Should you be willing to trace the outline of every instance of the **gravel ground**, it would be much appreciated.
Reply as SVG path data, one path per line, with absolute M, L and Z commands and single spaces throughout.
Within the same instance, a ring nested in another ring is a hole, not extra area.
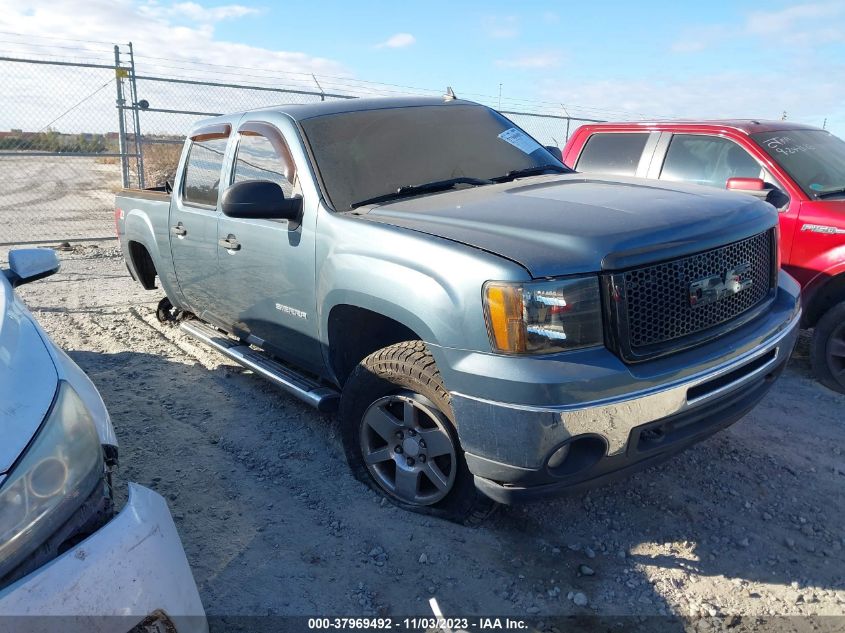
M 113 159 L 73 156 L 33 156 L 21 155 L 0 157 L 0 239 L 0 243 L 55 239 L 62 240 L 89 239 L 114 236 L 114 191 L 120 187 L 120 165 Z M 27 210 L 23 216 L 21 210 Z
M 112 242 L 63 253 L 63 272 L 19 291 L 49 333 L 94 380 L 110 410 L 121 444 L 121 479 L 148 485 L 167 497 L 209 615 L 431 615 L 427 600 L 435 595 L 445 615 L 497 614 L 546 618 L 569 614 L 714 616 L 845 615 L 845 399 L 812 381 L 804 338 L 783 377 L 761 405 L 739 423 L 674 459 L 617 484 L 567 498 L 503 509 L 480 528 L 469 529 L 404 512 L 384 503 L 347 473 L 335 418 L 322 416 L 174 329 L 157 323 L 153 312 L 161 292 L 145 292 L 132 282 Z

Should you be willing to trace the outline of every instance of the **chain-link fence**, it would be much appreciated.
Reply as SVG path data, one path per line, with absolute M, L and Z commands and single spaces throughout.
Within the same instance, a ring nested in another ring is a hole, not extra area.
M 0 242 L 33 242 L 107 236 L 113 232 L 109 210 L 115 189 L 120 188 L 119 169 L 121 158 L 115 106 L 115 70 L 113 65 L 84 65 L 4 58 L 0 59 L 0 83 L 3 87 L 0 119 Z M 46 86 L 62 86 L 61 99 L 43 98 Z
M 310 91 L 232 83 L 206 81 L 138 74 L 130 77 L 130 84 L 133 80 L 138 99 L 135 103 L 144 105 L 132 107 L 132 115 L 137 116 L 142 133 L 139 138 L 139 147 L 142 178 L 139 183 L 145 186 L 160 186 L 166 179 L 172 181 L 185 133 L 196 120 L 224 113 L 291 103 L 308 103 L 331 99 L 348 99 L 356 96 L 320 92 L 316 90 Z
M 302 75 L 295 86 L 269 86 L 264 77 L 251 83 L 228 79 L 235 71 L 220 72 L 220 80 L 169 74 L 152 64 L 148 74 L 137 64 L 131 47 L 114 47 L 114 61 L 96 63 L 8 57 L 0 57 L 0 104 L 0 245 L 110 238 L 113 234 L 113 195 L 122 186 L 141 187 L 157 186 L 173 178 L 185 133 L 196 120 L 222 113 L 285 104 L 383 95 L 410 94 L 440 94 L 436 91 L 401 89 L 363 81 Z M 551 114 L 501 109 L 506 115 L 544 144 L 562 146 L 578 125 L 589 120 Z
M 319 82 L 315 79 L 315 91 L 297 90 L 231 83 L 214 82 L 140 75 L 136 79 L 137 93 L 147 107 L 135 110 L 140 119 L 140 151 L 143 163 L 144 185 L 159 186 L 166 179 L 172 179 L 184 137 L 183 133 L 198 119 L 223 113 L 293 103 L 309 103 L 323 100 L 344 99 L 385 94 L 371 87 L 357 90 L 346 86 L 346 93 L 321 91 Z M 599 120 L 501 109 L 503 113 L 545 145 L 563 146 L 573 131 L 581 124 Z

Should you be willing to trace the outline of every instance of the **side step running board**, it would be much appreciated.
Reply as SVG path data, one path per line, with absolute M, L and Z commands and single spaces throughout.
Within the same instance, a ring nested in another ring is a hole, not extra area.
M 333 412 L 337 410 L 340 395 L 336 390 L 299 373 L 292 369 L 281 364 L 260 351 L 253 349 L 247 345 L 232 339 L 222 332 L 207 324 L 196 320 L 187 320 L 180 323 L 180 328 L 194 338 L 206 344 L 231 359 L 277 385 L 297 398 L 323 412 Z

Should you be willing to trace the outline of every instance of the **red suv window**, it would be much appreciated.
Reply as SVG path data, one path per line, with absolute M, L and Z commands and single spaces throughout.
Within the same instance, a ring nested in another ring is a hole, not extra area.
M 724 188 L 728 179 L 734 177 L 761 178 L 761 166 L 747 151 L 734 142 L 724 138 L 713 136 L 677 134 L 672 137 L 660 175 L 660 179 L 670 181 L 687 182 Z
M 592 135 L 582 151 L 576 166 L 577 171 L 627 176 L 635 175 L 643 151 L 649 136 L 649 133 L 598 133 Z

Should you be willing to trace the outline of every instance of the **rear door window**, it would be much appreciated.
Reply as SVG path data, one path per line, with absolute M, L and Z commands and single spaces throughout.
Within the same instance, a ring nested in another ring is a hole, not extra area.
M 223 161 L 228 138 L 224 136 L 215 136 L 210 138 L 197 139 L 192 142 L 186 164 L 185 170 L 182 199 L 184 203 L 209 207 L 216 207 L 217 203 Z
M 634 176 L 650 133 L 598 133 L 592 135 L 582 151 L 576 166 L 576 171 L 628 176 Z
M 660 175 L 661 180 L 692 183 L 725 188 L 728 179 L 733 177 L 760 178 L 763 172 L 759 163 L 741 146 L 730 140 L 714 136 L 675 134 L 670 143 Z

